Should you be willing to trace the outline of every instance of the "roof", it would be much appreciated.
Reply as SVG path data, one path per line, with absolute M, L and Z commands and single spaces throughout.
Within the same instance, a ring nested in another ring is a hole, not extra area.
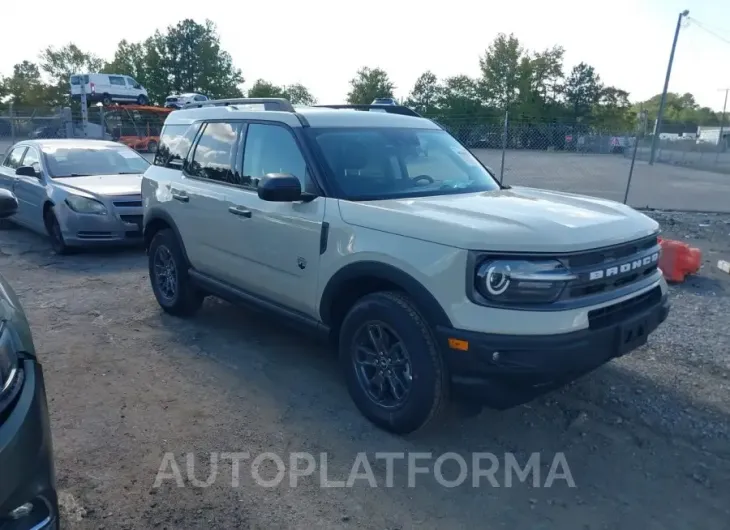
M 41 149 L 62 148 L 68 149 L 73 148 L 97 148 L 124 147 L 124 145 L 116 142 L 96 139 L 39 139 L 37 140 L 25 140 L 20 142 L 16 145 L 24 145 L 40 147 Z
M 173 111 L 166 120 L 166 124 L 186 124 L 205 119 L 246 119 L 277 122 L 286 124 L 292 127 L 301 127 L 302 123 L 297 115 L 302 116 L 311 127 L 397 127 L 431 129 L 441 129 L 429 119 L 381 112 L 346 109 L 337 109 L 322 107 L 296 107 L 295 112 L 272 110 L 254 110 L 250 108 L 243 107 L 239 109 L 235 104 L 226 106 L 209 106 L 185 109 Z

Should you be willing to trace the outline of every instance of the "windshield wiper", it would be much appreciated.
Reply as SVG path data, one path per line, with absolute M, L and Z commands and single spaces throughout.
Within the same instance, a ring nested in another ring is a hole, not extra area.
M 92 176 L 89 174 L 72 173 L 70 174 L 61 176 L 55 178 L 79 177 Z
M 117 174 L 121 175 L 132 174 L 140 174 L 140 172 L 136 171 L 126 171 L 122 172 L 118 172 Z

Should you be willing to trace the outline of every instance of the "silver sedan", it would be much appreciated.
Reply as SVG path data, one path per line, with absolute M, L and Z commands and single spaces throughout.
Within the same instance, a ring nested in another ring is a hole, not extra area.
M 141 178 L 149 163 L 135 151 L 121 144 L 98 140 L 51 139 L 22 141 L 14 145 L 7 151 L 0 167 L 0 187 L 12 191 L 18 199 L 18 211 L 10 220 L 27 228 L 50 237 L 53 250 L 59 254 L 65 254 L 75 247 L 116 244 L 139 243 L 142 239 Z

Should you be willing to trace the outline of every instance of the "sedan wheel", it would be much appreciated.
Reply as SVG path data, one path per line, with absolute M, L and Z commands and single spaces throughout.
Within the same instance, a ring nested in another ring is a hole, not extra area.
M 52 249 L 56 254 L 63 255 L 70 253 L 70 249 L 66 244 L 64 240 L 60 225 L 54 213 L 50 211 L 46 215 L 46 226 Z

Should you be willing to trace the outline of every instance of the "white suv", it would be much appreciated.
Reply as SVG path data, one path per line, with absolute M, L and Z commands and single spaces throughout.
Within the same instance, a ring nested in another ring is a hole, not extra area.
M 606 200 L 533 189 L 501 186 L 481 163 L 441 127 L 400 105 L 293 108 L 285 99 L 219 101 L 169 114 L 155 159 L 143 178 L 144 229 L 152 288 L 161 308 L 174 315 L 193 315 L 207 294 L 269 310 L 287 321 L 328 335 L 337 346 L 349 391 L 360 411 L 377 425 L 399 434 L 414 431 L 436 416 L 450 397 L 502 409 L 524 403 L 646 343 L 647 337 L 668 315 L 667 286 L 658 267 L 657 223 L 627 206 Z

